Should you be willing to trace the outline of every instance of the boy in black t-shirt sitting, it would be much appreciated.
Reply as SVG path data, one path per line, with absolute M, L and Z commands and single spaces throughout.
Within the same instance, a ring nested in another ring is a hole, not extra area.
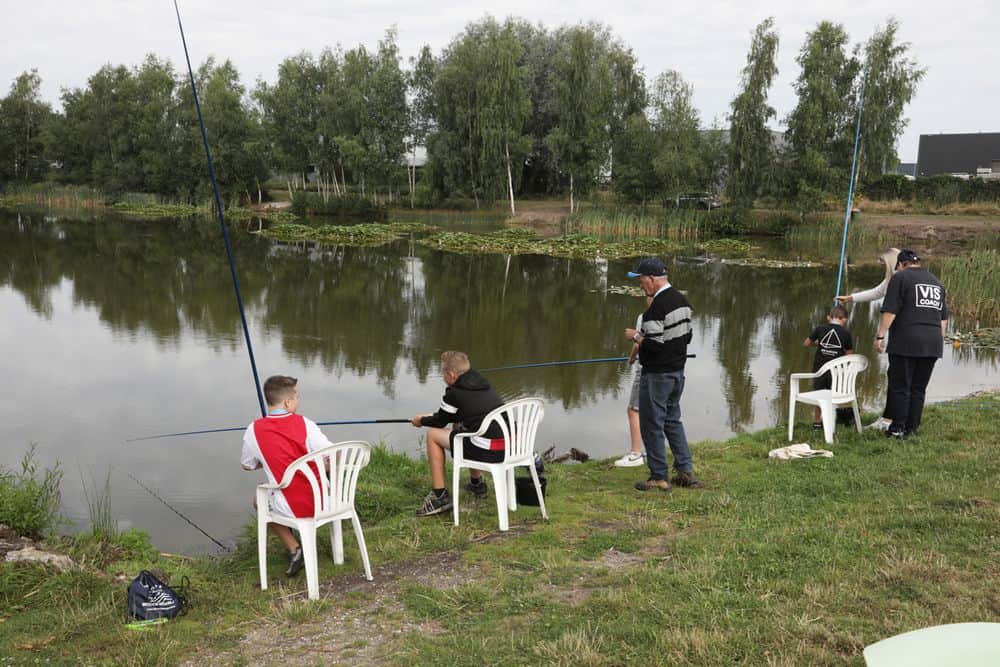
M 808 337 L 804 340 L 803 345 L 807 347 L 817 347 L 813 367 L 813 372 L 818 371 L 825 363 L 845 355 L 853 353 L 853 343 L 851 335 L 845 327 L 849 315 L 843 306 L 837 305 L 832 308 L 827 316 L 827 323 L 817 326 Z M 830 389 L 832 385 L 832 379 L 829 372 L 813 380 L 813 390 Z M 822 429 L 821 410 L 817 405 L 814 409 L 814 429 Z M 853 412 L 846 408 L 845 413 L 853 420 Z M 838 409 L 838 421 L 841 421 L 841 409 Z

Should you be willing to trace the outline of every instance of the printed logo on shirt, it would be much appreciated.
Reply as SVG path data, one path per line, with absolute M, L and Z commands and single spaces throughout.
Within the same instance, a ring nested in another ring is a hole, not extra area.
M 916 284 L 916 307 L 927 308 L 938 310 L 942 310 L 942 287 L 931 284 Z
M 820 340 L 819 345 L 824 356 L 839 356 L 839 351 L 843 349 L 843 345 L 835 329 L 830 329 L 824 337 Z

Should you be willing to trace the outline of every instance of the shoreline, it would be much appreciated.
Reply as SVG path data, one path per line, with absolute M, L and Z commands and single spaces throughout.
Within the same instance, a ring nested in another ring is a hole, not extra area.
M 549 662 L 571 650 L 587 664 L 648 661 L 665 656 L 676 662 L 718 664 L 742 660 L 805 663 L 856 659 L 865 645 L 897 633 L 937 623 L 999 620 L 994 596 L 1000 577 L 995 543 L 988 538 L 1000 515 L 995 448 L 1000 420 L 982 417 L 1000 408 L 1000 393 L 994 390 L 927 406 L 921 438 L 894 444 L 872 431 L 837 430 L 833 459 L 771 462 L 766 451 L 787 444 L 783 426 L 693 445 L 696 469 L 707 488 L 649 495 L 630 490 L 644 469 L 615 469 L 609 460 L 546 467 L 550 521 L 542 521 L 535 507 L 512 512 L 510 533 L 498 533 L 492 496 L 479 504 L 463 496 L 462 524 L 411 515 L 426 482 L 425 463 L 378 450 L 362 475 L 358 502 L 376 581 L 365 583 L 353 539 L 346 539 L 346 566 L 333 566 L 324 540 L 319 549 L 321 600 L 305 601 L 305 578 L 285 580 L 277 541 L 269 542 L 269 591 L 259 591 L 252 526 L 231 555 L 191 557 L 118 549 L 107 562 L 94 559 L 94 547 L 78 544 L 68 551 L 82 566 L 58 575 L 39 566 L 0 563 L 6 611 L 0 614 L 0 638 L 16 660 L 130 660 L 192 665 L 209 663 L 312 664 L 318 658 L 341 664 L 425 664 L 429 661 L 482 664 L 483 660 Z M 191 613 L 140 635 L 121 628 L 125 580 L 154 566 L 175 581 L 191 577 Z M 801 413 L 795 435 L 816 440 Z M 59 610 L 70 595 L 77 613 L 67 616 Z

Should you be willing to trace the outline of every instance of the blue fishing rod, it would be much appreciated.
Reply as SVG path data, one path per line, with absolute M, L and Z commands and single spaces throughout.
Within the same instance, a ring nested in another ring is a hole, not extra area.
M 615 357 L 611 358 L 604 358 L 520 364 L 502 367 L 479 369 L 485 372 L 494 372 L 517 369 L 574 365 L 595 363 L 628 361 L 628 357 Z M 243 431 L 247 426 L 239 426 L 198 430 L 155 435 L 128 439 L 124 442 L 135 442 L 163 438 L 226 432 Z M 366 424 L 412 423 L 410 419 L 364 419 L 329 421 L 315 422 L 320 426 L 359 425 Z M 687 358 L 695 358 L 696 354 L 688 354 Z
M 224 218 L 224 212 L 219 188 L 216 177 L 201 107 L 178 5 L 176 0 L 174 0 L 175 10 L 189 74 L 190 81 L 205 151 L 217 211 L 231 274 L 232 281 L 248 351 L 251 368 L 257 394 L 261 415 L 266 416 L 266 409 L 253 350 L 243 302 L 227 227 Z
M 862 78 L 861 85 L 859 91 L 855 138 L 852 161 L 848 195 L 846 208 L 841 251 L 835 296 L 840 294 L 842 278 L 846 260 L 846 245 L 853 201 L 857 170 L 857 161 L 859 146 L 861 122 L 864 104 L 864 94 L 867 75 L 867 69 Z M 835 297 L 834 304 L 838 303 Z

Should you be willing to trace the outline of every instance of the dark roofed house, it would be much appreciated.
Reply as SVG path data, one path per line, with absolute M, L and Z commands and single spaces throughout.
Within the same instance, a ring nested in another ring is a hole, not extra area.
M 1000 173 L 1000 132 L 996 133 L 978 133 L 921 135 L 919 141 L 917 168 L 917 176 L 930 176 L 945 174 L 975 176 L 991 175 L 996 178 Z

